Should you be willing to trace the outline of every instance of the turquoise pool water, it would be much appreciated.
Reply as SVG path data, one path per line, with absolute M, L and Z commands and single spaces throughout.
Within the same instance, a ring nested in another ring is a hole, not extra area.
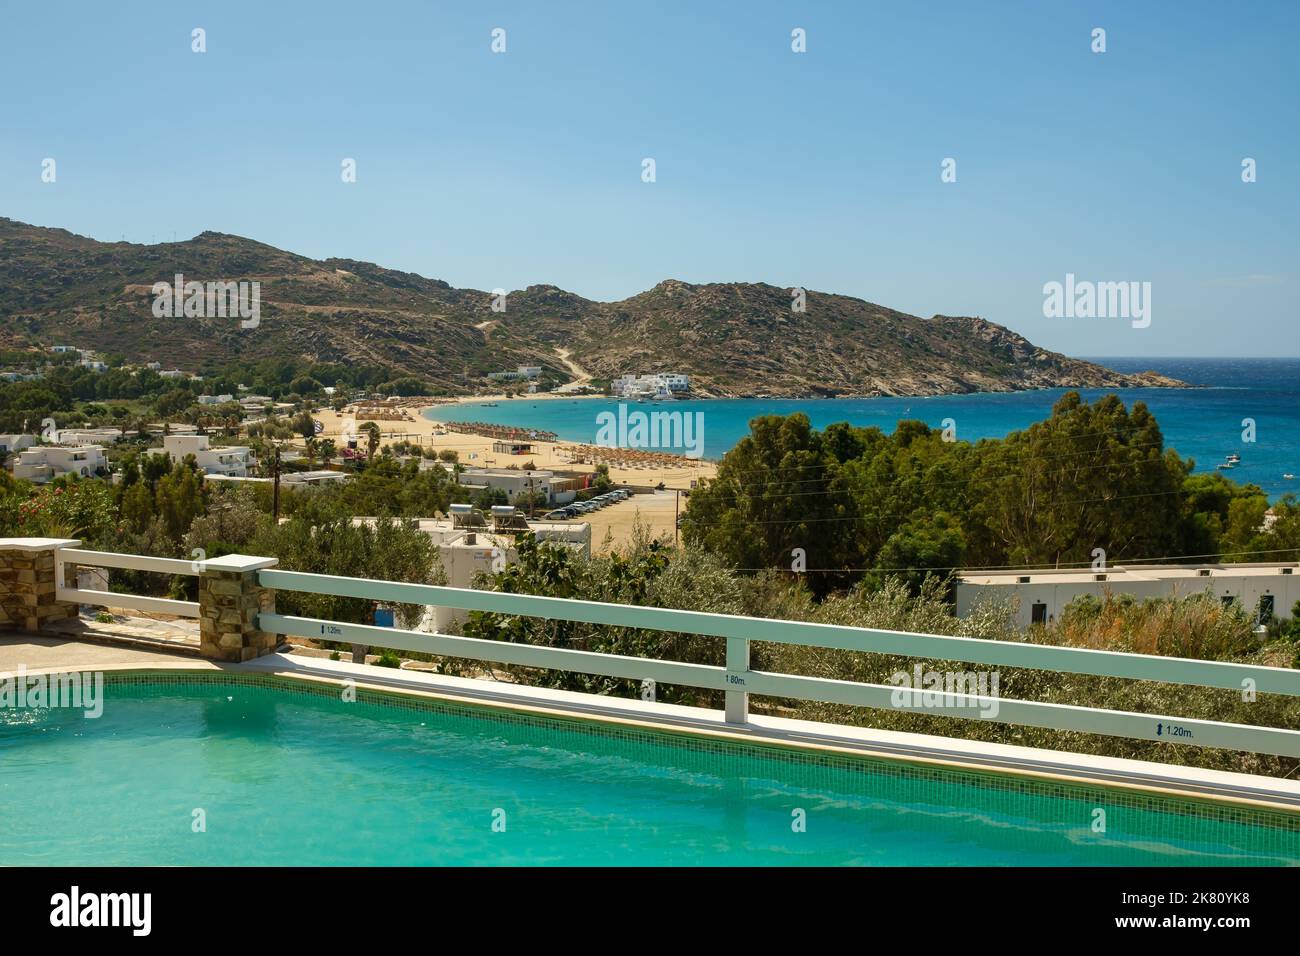
M 1145 796 L 1040 785 L 849 758 L 808 758 L 777 751 L 634 731 L 621 731 L 438 704 L 396 704 L 382 696 L 345 704 L 329 691 L 299 689 L 277 682 L 172 677 L 161 683 L 109 683 L 102 718 L 87 720 L 77 711 L 0 710 L 0 862 L 11 865 L 318 865 L 450 864 L 455 865 L 1295 865 L 1300 862 L 1300 830 L 1280 816 L 1157 801 Z M 1093 832 L 1097 809 L 1105 810 L 1106 833 Z M 207 830 L 194 832 L 195 810 L 202 810 Z

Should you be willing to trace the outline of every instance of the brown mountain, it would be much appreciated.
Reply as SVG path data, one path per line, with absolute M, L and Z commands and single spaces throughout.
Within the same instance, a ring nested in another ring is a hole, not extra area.
M 284 357 L 377 366 L 423 379 L 439 390 L 462 392 L 481 386 L 486 372 L 537 363 L 566 378 L 586 373 L 600 382 L 626 372 L 678 371 L 690 374 L 695 392 L 707 395 L 914 395 L 1059 387 L 1173 386 L 1182 384 L 1150 372 L 1134 377 L 1038 348 L 1016 333 L 980 318 L 941 316 L 923 319 L 855 298 L 809 291 L 804 312 L 791 309 L 791 290 L 760 283 L 689 284 L 670 279 L 620 302 L 596 302 L 552 286 L 534 286 L 507 295 L 505 312 L 492 311 L 492 294 L 348 259 L 314 260 L 236 236 L 207 232 L 187 241 L 152 245 L 109 243 L 0 218 L 0 347 L 17 348 L 69 344 L 197 372 L 237 359 Z M 150 286 L 178 274 L 198 281 L 260 281 L 261 322 L 251 330 L 228 318 L 156 318 Z

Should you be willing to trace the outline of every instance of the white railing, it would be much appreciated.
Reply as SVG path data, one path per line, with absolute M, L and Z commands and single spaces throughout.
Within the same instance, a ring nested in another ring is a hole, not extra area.
M 751 670 L 748 652 L 753 641 L 803 645 L 936 660 L 1033 669 L 1300 697 L 1300 670 L 1188 659 L 870 629 L 333 576 L 269 569 L 258 572 L 259 583 L 267 588 L 403 604 L 424 605 L 724 638 L 726 642 L 724 667 L 513 643 L 277 614 L 259 614 L 258 627 L 270 633 L 359 644 L 482 661 L 676 684 L 725 692 L 725 720 L 738 725 L 747 722 L 749 694 L 884 709 L 895 709 L 1161 742 L 1300 757 L 1300 731 L 1058 704 L 925 691 L 940 707 L 895 700 L 899 687 Z
M 194 562 L 183 560 L 94 551 L 77 548 L 60 548 L 55 553 L 56 600 L 80 604 L 123 608 L 195 618 L 199 617 L 199 602 L 177 600 L 88 589 L 68 585 L 66 578 L 69 566 L 127 569 L 173 575 L 198 576 L 200 572 Z
M 897 686 L 759 671 L 750 668 L 750 644 L 755 641 L 868 652 L 934 661 L 951 661 L 1300 697 L 1300 670 L 1221 662 L 893 631 L 303 573 L 269 568 L 257 571 L 259 584 L 268 589 L 364 599 L 384 603 L 422 605 L 720 638 L 726 642 L 723 667 L 542 646 L 268 613 L 259 614 L 257 627 L 266 632 L 482 661 L 695 687 L 724 692 L 726 721 L 739 725 L 747 722 L 749 694 L 881 709 L 894 709 L 1160 742 L 1300 757 L 1300 730 L 927 690 L 928 703 L 897 700 Z M 65 579 L 71 566 L 127 569 L 172 575 L 201 576 L 207 563 L 60 547 L 55 553 L 56 600 L 199 617 L 200 603 L 70 587 Z

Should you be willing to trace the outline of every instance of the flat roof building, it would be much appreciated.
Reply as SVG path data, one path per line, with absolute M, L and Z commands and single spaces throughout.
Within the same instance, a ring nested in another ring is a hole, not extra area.
M 245 446 L 234 446 L 210 447 L 208 435 L 169 435 L 163 438 L 163 447 L 148 450 L 152 454 L 166 454 L 179 462 L 187 456 L 193 455 L 200 471 L 210 475 L 246 476 L 251 465 L 255 464 L 251 449 Z
M 513 503 L 518 496 L 529 492 L 540 493 L 548 505 L 563 504 L 573 500 L 581 486 L 581 481 L 559 476 L 551 471 L 535 470 L 480 468 L 468 468 L 461 471 L 458 481 L 462 486 L 477 491 L 486 489 L 504 491 L 508 503 Z
M 1237 603 L 1262 622 L 1270 617 L 1289 618 L 1295 602 L 1300 599 L 1300 563 L 1244 563 L 1238 564 L 1158 565 L 1115 566 L 1103 569 L 1056 569 L 961 572 L 956 587 L 956 614 L 966 617 L 979 602 L 992 600 L 1016 603 L 1015 621 L 1022 627 L 1056 620 L 1069 602 L 1084 594 L 1102 599 L 1107 595 L 1128 594 L 1138 599 L 1184 597 L 1209 591 L 1225 604 Z
M 35 446 L 40 442 L 38 436 L 25 434 L 5 434 L 0 436 L 0 453 L 9 453 L 26 449 Z
M 439 550 L 439 558 L 450 587 L 471 588 L 478 572 L 492 572 L 509 566 L 517 561 L 516 535 L 526 529 L 533 533 L 537 540 L 571 549 L 584 557 L 591 555 L 591 525 L 584 522 L 523 522 L 521 515 L 516 531 L 494 530 L 492 526 L 503 527 L 503 523 L 463 505 L 452 505 L 460 513 L 446 518 L 397 518 L 429 535 Z M 468 612 L 446 607 L 430 607 L 421 626 L 427 630 L 442 632 L 455 623 L 465 619 Z M 373 524 L 380 519 L 373 517 L 354 517 L 353 525 Z M 482 524 L 471 525 L 462 519 L 470 515 Z
M 109 469 L 101 446 L 89 445 L 79 447 L 37 446 L 21 451 L 13 464 L 13 474 L 16 479 L 25 479 L 42 484 L 64 475 L 73 475 L 85 478 L 106 475 Z

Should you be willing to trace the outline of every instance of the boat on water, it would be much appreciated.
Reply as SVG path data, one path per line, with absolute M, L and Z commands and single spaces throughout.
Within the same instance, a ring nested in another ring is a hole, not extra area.
M 1232 462 L 1224 462 L 1226 463 L 1221 463 L 1216 466 L 1218 470 L 1230 470 L 1235 468 L 1236 464 Z
M 1286 480 L 1294 480 L 1294 474 L 1290 473 L 1284 473 L 1282 477 Z
M 1225 457 L 1225 461 L 1230 464 L 1233 465 L 1240 463 L 1241 459 L 1239 454 L 1235 453 L 1231 453 Z

